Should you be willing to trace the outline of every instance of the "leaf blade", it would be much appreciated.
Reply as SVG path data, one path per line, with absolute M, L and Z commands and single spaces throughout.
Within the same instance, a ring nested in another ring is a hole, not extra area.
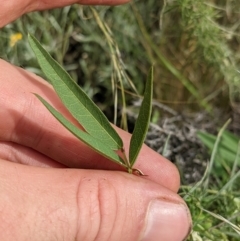
M 227 131 L 225 130 L 222 135 L 218 145 L 217 154 L 226 161 L 230 163 L 232 163 L 235 161 L 237 153 L 238 148 L 238 144 L 239 140 L 238 138 Z M 201 131 L 198 131 L 197 134 L 198 137 L 205 146 L 212 152 L 214 148 L 214 146 L 217 140 L 217 136 Z M 216 163 L 218 165 L 219 165 L 217 161 Z M 239 163 L 240 163 L 239 159 L 238 162 Z
M 137 157 L 139 153 L 147 133 L 148 128 L 150 120 L 151 113 L 152 107 L 153 84 L 153 67 L 151 67 L 148 76 L 144 93 L 144 97 L 139 112 L 138 118 L 137 118 L 133 132 L 130 143 L 129 154 L 129 160 L 130 166 L 132 169 L 132 167 L 136 161 Z
M 112 149 L 115 150 L 121 149 L 123 146 L 122 140 L 115 130 L 111 125 L 105 116 L 101 111 L 95 104 L 77 84 L 72 80 L 70 76 L 49 54 L 41 45 L 35 37 L 29 35 L 29 43 L 35 54 L 42 70 L 53 86 L 58 95 L 64 104 L 73 116 L 83 127 L 90 135 L 103 142 Z
M 117 155 L 114 151 L 110 149 L 103 143 L 97 139 L 96 139 L 87 133 L 81 130 L 68 120 L 45 100 L 40 96 L 36 93 L 35 95 L 49 111 L 59 122 L 75 136 L 83 142 L 89 146 L 97 152 L 111 160 L 120 165 L 126 167 L 126 166 L 120 156 Z

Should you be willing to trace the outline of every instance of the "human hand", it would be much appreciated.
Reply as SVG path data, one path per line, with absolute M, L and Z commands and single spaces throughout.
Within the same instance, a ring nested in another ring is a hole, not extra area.
M 119 167 L 91 150 L 68 132 L 46 109 L 32 93 L 38 93 L 46 99 L 57 109 L 74 121 L 60 101 L 49 84 L 35 75 L 0 60 L 0 117 L 0 213 L 0 221 L 1 225 L 0 240 L 76 240 L 90 241 L 94 240 L 125 241 L 153 241 L 157 240 L 166 241 L 179 241 L 184 239 L 190 228 L 191 219 L 187 208 L 183 201 L 176 193 L 179 187 L 179 175 L 174 165 L 144 145 L 141 151 L 136 166 L 149 176 L 139 177 L 118 171 Z M 129 134 L 121 130 L 117 129 L 124 141 L 127 149 L 129 145 Z
M 148 241 L 157 240 L 165 241 L 172 240 L 176 241 L 181 240 L 186 236 L 190 227 L 191 219 L 187 208 L 183 201 L 176 193 L 179 187 L 179 175 L 173 164 L 145 146 L 141 150 L 136 166 L 149 176 L 139 177 L 118 171 L 119 167 L 91 150 L 74 137 L 58 123 L 32 93 L 38 93 L 74 122 L 67 111 L 49 85 L 40 78 L 21 69 L 0 60 L 0 116 L 0 219 L 1 225 L 0 240 L 73 240 L 96 240 L 105 241 L 132 240 L 144 240 Z M 1 3 L 0 18 L 0 27 L 12 21 L 23 14 L 32 11 L 64 6 L 77 2 L 83 4 L 119 4 L 127 1 L 123 0 L 112 1 L 108 0 L 85 0 L 81 1 L 67 0 L 58 1 L 8 0 Z M 129 144 L 129 134 L 117 128 L 117 130 L 123 139 L 127 150 Z

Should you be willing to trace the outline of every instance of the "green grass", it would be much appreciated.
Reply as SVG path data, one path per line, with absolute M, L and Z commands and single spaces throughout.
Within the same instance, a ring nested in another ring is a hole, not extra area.
M 224 114 L 230 107 L 229 102 L 238 103 L 240 90 L 239 75 L 237 67 L 240 61 L 239 34 L 240 1 L 219 1 L 187 0 L 165 1 L 165 6 L 160 1 L 150 0 L 146 2 L 138 1 L 123 6 L 113 7 L 98 7 L 94 8 L 78 6 L 69 7 L 49 11 L 32 13 L 25 16 L 0 30 L 0 57 L 38 74 L 43 75 L 29 46 L 27 40 L 28 32 L 34 34 L 37 38 L 50 53 L 71 75 L 108 116 L 110 120 L 127 129 L 126 109 L 133 99 L 142 94 L 148 69 L 153 63 L 155 68 L 154 96 L 156 100 L 178 111 L 191 111 L 196 113 L 213 108 L 220 108 Z M 239 240 L 239 227 L 234 226 L 240 224 L 240 203 L 239 166 L 218 157 L 216 150 L 211 153 L 209 168 L 200 183 L 182 186 L 180 193 L 189 205 L 193 218 L 193 232 L 188 240 L 228 240 L 235 241 Z M 22 33 L 22 39 L 10 46 L 11 38 L 17 33 Z M 219 127 L 223 126 L 228 117 L 219 120 Z M 160 119 L 163 114 L 159 112 Z
M 240 162 L 239 152 L 240 150 L 240 138 L 229 133 L 225 133 L 225 129 L 230 122 L 229 120 L 220 130 L 216 137 L 205 134 L 201 137 L 203 142 L 207 144 L 211 151 L 211 156 L 209 164 L 202 179 L 197 184 L 181 187 L 182 192 L 181 194 L 189 206 L 193 217 L 193 232 L 188 240 L 238 240 L 240 236 L 240 181 L 240 168 L 239 170 Z M 230 158 L 230 154 L 234 154 L 234 158 Z M 210 141 L 209 137 L 214 137 Z

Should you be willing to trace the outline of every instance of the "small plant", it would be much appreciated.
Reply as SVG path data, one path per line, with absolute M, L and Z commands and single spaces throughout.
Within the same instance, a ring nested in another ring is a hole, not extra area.
M 153 79 L 153 68 L 150 69 L 146 84 L 143 100 L 131 139 L 130 143 L 129 156 L 126 155 L 122 140 L 103 113 L 77 84 L 72 79 L 68 73 L 57 63 L 41 45 L 35 37 L 29 35 L 29 42 L 31 47 L 34 52 L 42 70 L 52 85 L 62 102 L 72 115 L 83 128 L 85 130 L 82 130 L 77 127 L 67 119 L 38 94 L 35 94 L 36 96 L 59 122 L 75 136 L 97 152 L 114 162 L 124 167 L 129 173 L 133 173 L 139 175 L 144 175 L 140 170 L 133 168 L 145 138 L 148 128 L 150 120 L 152 105 Z

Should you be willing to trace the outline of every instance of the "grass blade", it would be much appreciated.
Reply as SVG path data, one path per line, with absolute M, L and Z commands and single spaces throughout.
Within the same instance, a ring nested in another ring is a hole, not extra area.
M 33 36 L 29 35 L 29 43 L 35 54 L 42 70 L 53 86 L 58 95 L 64 104 L 70 112 L 89 134 L 102 142 L 106 145 L 113 150 L 117 150 L 122 148 L 123 144 L 121 139 L 115 130 L 111 125 L 108 120 L 98 107 L 94 103 L 78 85 L 74 82 L 70 76 L 49 54 Z
M 153 68 L 152 66 L 149 72 L 145 89 L 144 96 L 137 120 L 136 121 L 132 136 L 130 143 L 129 158 L 130 166 L 131 168 L 134 164 L 140 151 L 140 150 L 145 139 L 149 124 L 150 120 L 151 113 L 152 107 L 152 103 L 153 83 Z
M 109 159 L 122 166 L 126 167 L 123 160 L 112 150 L 102 142 L 100 140 L 96 139 L 87 133 L 81 130 L 64 117 L 62 114 L 55 109 L 45 100 L 40 96 L 36 94 L 35 95 L 43 104 L 58 121 L 74 135 L 97 152 Z
M 220 142 L 219 142 L 217 154 L 223 158 L 225 160 L 232 163 L 234 162 L 236 158 L 236 154 L 238 149 L 238 144 L 239 140 L 238 138 L 227 131 L 225 130 L 222 135 L 221 138 Z M 198 138 L 202 141 L 203 144 L 209 148 L 212 153 L 217 137 L 213 135 L 202 131 L 198 131 L 197 134 Z M 239 160 L 238 158 L 237 163 L 240 163 Z M 218 165 L 217 162 L 216 165 Z

